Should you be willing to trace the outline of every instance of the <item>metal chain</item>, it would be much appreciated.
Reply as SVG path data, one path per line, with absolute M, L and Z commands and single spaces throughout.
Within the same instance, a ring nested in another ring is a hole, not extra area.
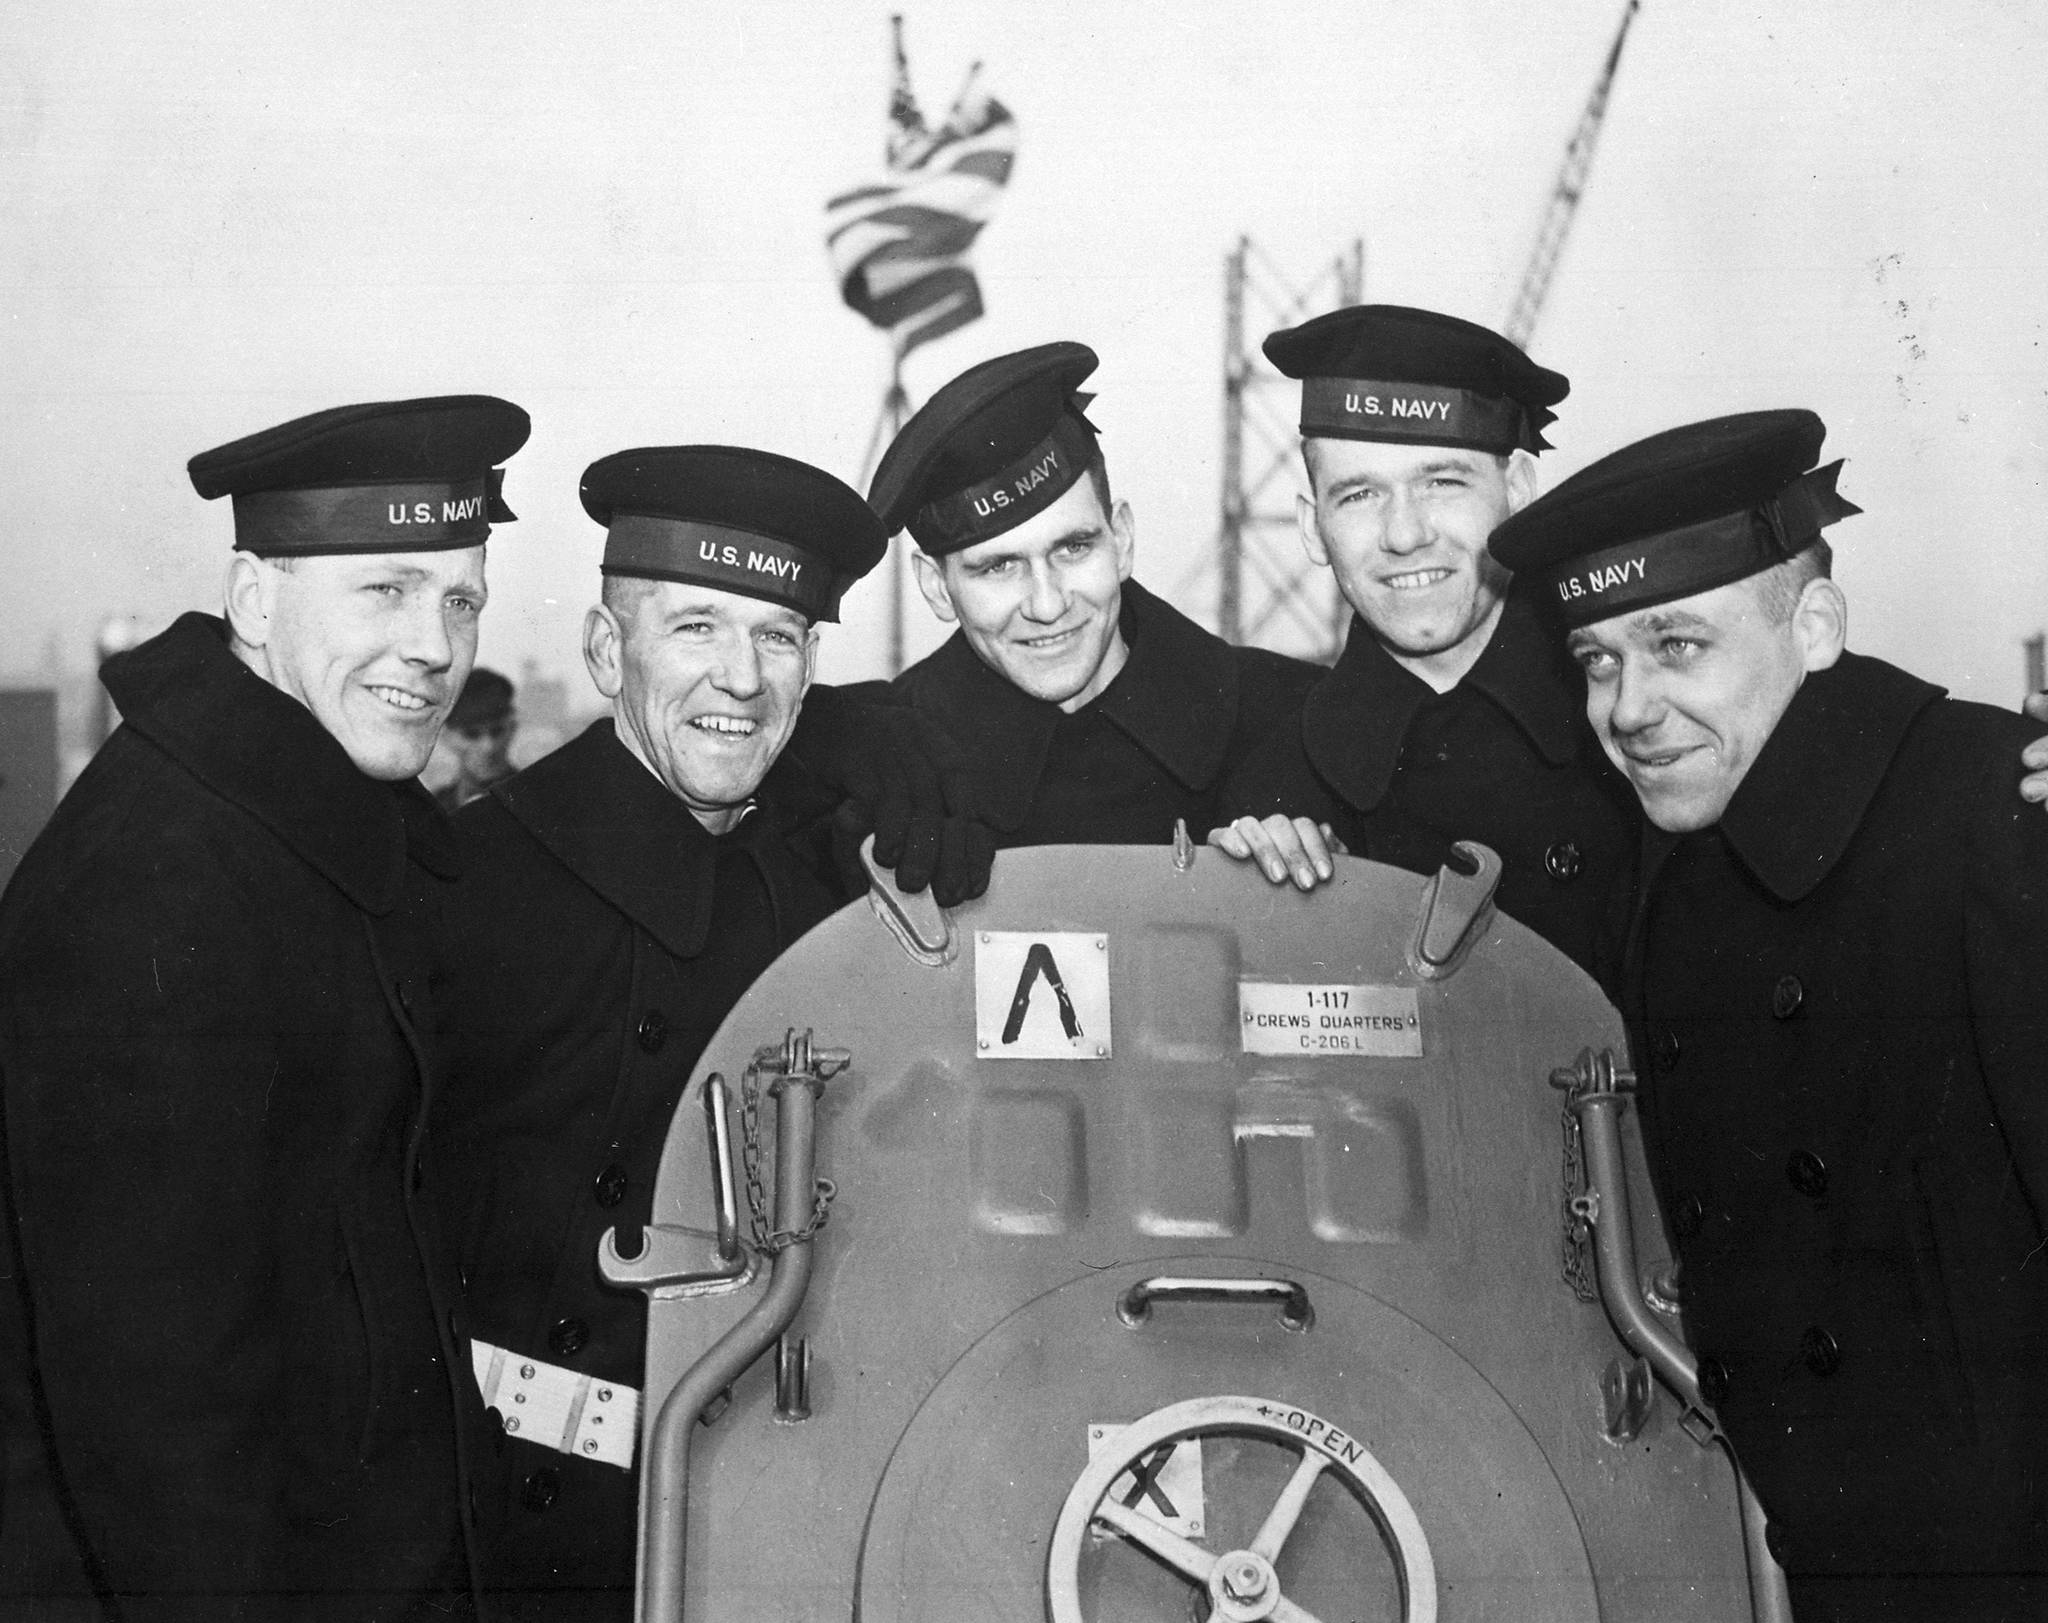
M 796 1244 L 807 1243 L 825 1226 L 836 1191 L 833 1181 L 823 1178 L 816 1179 L 812 1214 L 800 1230 L 773 1230 L 762 1168 L 763 1159 L 759 1115 L 760 1073 L 765 1059 L 782 1053 L 780 1046 L 758 1051 L 743 1074 L 741 1094 L 742 1159 L 744 1183 L 751 1223 L 753 1247 L 759 1254 L 770 1257 Z
M 1587 1188 L 1580 1124 L 1576 1111 L 1568 1103 L 1561 1112 L 1563 1147 L 1562 1170 L 1562 1276 L 1579 1300 L 1591 1303 L 1600 1299 L 1591 1254 L 1591 1224 L 1574 1205 Z

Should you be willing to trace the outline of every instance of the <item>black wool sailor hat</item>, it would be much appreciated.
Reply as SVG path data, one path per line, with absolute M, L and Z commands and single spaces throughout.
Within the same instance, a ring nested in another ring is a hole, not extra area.
M 630 449 L 601 458 L 584 470 L 580 494 L 585 511 L 608 530 L 601 573 L 696 584 L 789 606 L 813 621 L 836 621 L 843 592 L 883 558 L 887 539 L 869 505 L 850 487 L 822 469 L 774 453 L 749 448 L 700 445 Z
M 527 412 L 496 396 L 462 395 L 343 406 L 305 416 L 198 454 L 187 463 L 193 487 L 205 499 L 233 497 L 236 548 L 261 556 L 368 554 L 456 550 L 483 544 L 493 524 L 515 519 L 501 498 L 502 463 L 525 444 L 531 429 Z
M 1621 449 L 1589 465 L 1498 526 L 1488 542 L 1495 559 L 1515 573 L 1543 583 L 1540 596 L 1569 628 L 1715 589 L 1783 563 L 1818 539 L 1823 528 L 1861 510 L 1835 492 L 1841 460 L 1816 468 L 1826 431 L 1822 419 L 1807 409 L 1786 409 L 1730 415 L 1668 430 Z
M 1430 311 L 1395 305 L 1348 306 L 1269 335 L 1261 347 L 1281 373 L 1303 381 L 1299 429 L 1303 436 L 1440 445 L 1503 454 L 1519 449 L 1537 453 L 1550 448 L 1540 431 L 1556 418 L 1551 408 L 1569 393 L 1568 379 L 1536 364 L 1514 342 L 1475 323 Z
M 868 496 L 888 536 L 906 528 L 924 552 L 939 557 L 996 537 L 1042 512 L 1073 486 L 1097 460 L 1096 431 L 1083 412 L 1092 396 L 1075 391 L 1099 364 L 1094 350 L 1077 342 L 1054 342 L 982 362 L 945 385 L 907 422 L 880 460 Z

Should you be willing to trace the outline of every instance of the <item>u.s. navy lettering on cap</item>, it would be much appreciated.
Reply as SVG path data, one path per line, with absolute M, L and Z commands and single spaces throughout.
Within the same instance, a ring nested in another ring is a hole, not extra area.
M 1039 515 L 1067 493 L 1099 459 L 1095 431 L 1084 414 L 1091 396 L 1077 390 L 1098 363 L 1087 345 L 1062 340 L 980 362 L 941 387 L 897 434 L 877 466 L 868 497 L 888 534 L 904 528 L 927 556 L 944 556 L 993 539 Z
M 1353 305 L 1268 335 L 1262 347 L 1266 356 L 1283 375 L 1303 380 L 1300 427 L 1303 436 L 1438 445 L 1502 454 L 1521 449 L 1535 454 L 1549 448 L 1541 431 L 1556 418 L 1551 408 L 1570 392 L 1567 379 L 1534 363 L 1513 341 L 1476 324 L 1436 312 L 1391 305 Z
M 1568 625 L 1586 625 L 1638 608 L 1691 596 L 1758 574 L 1790 559 L 1818 538 L 1824 527 L 1859 511 L 1834 489 L 1842 463 L 1838 461 L 1804 474 L 1754 506 L 1703 521 L 1636 536 L 1619 545 L 1577 554 L 1549 573 L 1556 609 Z
M 1815 467 L 1826 427 L 1811 410 L 1791 409 L 1734 414 L 1666 430 L 1600 458 L 1503 522 L 1488 539 L 1489 550 L 1500 563 L 1534 585 L 1565 627 L 1579 627 L 1717 589 L 1774 568 L 1809 548 L 1829 525 L 1861 511 L 1835 489 L 1842 462 Z
M 1058 419 L 1050 434 L 989 477 L 925 504 L 912 518 L 908 526 L 915 540 L 928 549 L 949 551 L 998 535 L 1051 506 L 1082 477 L 1092 453 L 1093 437 L 1084 421 L 1071 414 Z
M 1300 429 L 1305 436 L 1328 435 L 1436 443 L 1454 443 L 1503 454 L 1524 445 L 1529 436 L 1523 409 L 1515 400 L 1484 396 L 1465 389 L 1419 383 L 1313 376 L 1303 381 Z
M 491 396 L 444 396 L 339 407 L 302 417 L 198 454 L 187 463 L 192 483 L 202 498 L 232 497 L 236 548 L 259 555 L 300 556 L 453 550 L 483 544 L 493 526 L 515 518 L 501 500 L 502 462 L 522 446 L 531 428 L 527 414 L 514 404 Z
M 608 528 L 601 572 L 702 586 L 792 607 L 811 621 L 836 620 L 843 592 L 877 563 L 886 551 L 886 538 L 871 508 L 855 491 L 822 469 L 764 450 L 728 446 L 639 447 L 601 458 L 585 470 L 580 491 L 585 512 Z
M 716 524 L 629 513 L 614 513 L 608 533 L 601 572 L 706 585 L 785 604 L 812 619 L 822 618 L 832 603 L 831 571 L 821 560 L 781 541 L 749 531 Z
M 488 537 L 491 522 L 489 481 L 483 477 L 455 482 L 425 482 L 260 492 L 238 495 L 233 500 L 236 548 L 260 554 L 300 552 L 315 547 L 328 553 L 375 553 L 449 549 L 482 544 Z

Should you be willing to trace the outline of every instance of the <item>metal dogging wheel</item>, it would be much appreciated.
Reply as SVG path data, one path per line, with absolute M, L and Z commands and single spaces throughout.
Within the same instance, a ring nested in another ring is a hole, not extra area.
M 1218 1395 L 1168 1405 L 1125 1427 L 1079 1476 L 1063 1504 L 1048 1552 L 1047 1589 L 1049 1623 L 1088 1623 L 1080 1597 L 1081 1559 L 1090 1528 L 1103 1527 L 1207 1591 L 1212 1623 L 1331 1623 L 1287 1599 L 1275 1564 L 1313 1489 L 1327 1472 L 1344 1481 L 1378 1524 L 1394 1560 L 1402 1597 L 1401 1623 L 1435 1623 L 1438 1613 L 1437 1580 L 1429 1544 L 1411 1503 L 1390 1474 L 1355 1438 L 1296 1405 L 1254 1397 Z M 1249 1545 L 1217 1552 L 1110 1496 L 1117 1479 L 1163 1445 L 1210 1435 L 1248 1437 L 1280 1444 L 1297 1452 L 1300 1460 Z

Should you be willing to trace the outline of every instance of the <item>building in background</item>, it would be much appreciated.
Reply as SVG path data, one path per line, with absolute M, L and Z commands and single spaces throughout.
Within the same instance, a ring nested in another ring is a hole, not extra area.
M 26 849 L 45 824 L 57 803 L 61 773 L 58 740 L 58 694 L 54 687 L 0 690 L 0 888 L 8 881 Z

